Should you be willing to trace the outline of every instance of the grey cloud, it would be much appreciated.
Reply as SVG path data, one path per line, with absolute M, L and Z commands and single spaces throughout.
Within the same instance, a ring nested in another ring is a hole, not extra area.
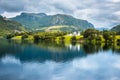
M 64 12 L 65 13 L 71 13 L 73 11 L 60 4 L 54 4 L 55 8 L 56 8 Z
M 117 15 L 113 13 L 120 11 L 119 6 L 120 8 L 120 1 L 118 0 L 49 0 L 51 1 L 45 0 L 13 0 L 15 1 L 7 0 L 1 0 L 0 3 L 0 8 L 10 13 L 11 12 L 33 12 L 31 13 L 38 12 L 36 13 L 43 12 L 49 14 L 56 14 L 60 13 L 64 14 L 68 14 L 78 18 L 88 20 L 88 21 L 93 23 L 97 27 L 102 27 L 100 26 L 107 27 L 112 27 L 110 26 L 120 24 L 120 19 L 118 13 Z
M 0 8 L 0 14 L 4 12 L 4 10 Z
M 4 11 L 11 12 L 18 12 L 24 10 L 24 2 L 19 0 L 1 0 L 0 3 L 0 8 L 4 10 Z

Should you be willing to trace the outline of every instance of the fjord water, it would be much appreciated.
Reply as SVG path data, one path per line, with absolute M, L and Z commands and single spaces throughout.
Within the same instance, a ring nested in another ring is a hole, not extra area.
M 17 42 L 5 40 L 0 40 L 0 80 L 120 80 L 120 75 L 119 77 L 120 71 L 120 45 L 118 44 L 100 44 L 94 45 L 96 44 L 82 44 L 76 43 L 68 44 L 63 42 L 59 43 L 42 42 L 36 43 L 21 42 Z

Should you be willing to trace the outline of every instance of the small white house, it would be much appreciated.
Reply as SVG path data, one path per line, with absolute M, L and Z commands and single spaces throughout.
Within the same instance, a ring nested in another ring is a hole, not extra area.
M 72 36 L 80 36 L 80 31 L 76 31 L 74 32 L 73 32 L 67 35 Z

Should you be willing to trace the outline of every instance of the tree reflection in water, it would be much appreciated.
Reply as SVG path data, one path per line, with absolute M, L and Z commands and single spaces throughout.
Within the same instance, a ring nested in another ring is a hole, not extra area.
M 26 42 L 18 43 L 11 41 L 3 40 L 5 41 L 1 42 L 0 51 L 0 57 L 2 57 L 6 55 L 12 55 L 18 58 L 22 61 L 36 61 L 43 62 L 47 60 L 52 60 L 58 62 L 64 62 L 73 60 L 75 58 L 79 58 L 77 57 L 81 58 L 90 55 L 88 54 L 93 54 L 98 53 L 102 51 L 107 51 L 111 50 L 116 53 L 120 53 L 120 45 L 118 44 L 114 44 L 110 43 L 108 44 L 100 43 L 94 44 L 90 43 L 86 43 L 82 44 L 74 42 L 68 44 L 62 41 L 57 43 L 53 42 L 44 42 L 30 43 Z

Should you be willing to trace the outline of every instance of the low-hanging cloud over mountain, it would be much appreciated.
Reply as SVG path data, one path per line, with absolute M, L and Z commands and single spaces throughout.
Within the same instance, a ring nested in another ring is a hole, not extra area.
M 49 14 L 55 14 L 59 13 L 63 14 L 67 14 L 71 15 L 80 19 L 84 19 L 87 20 L 95 25 L 95 27 L 109 27 L 109 28 L 113 26 L 114 25 L 120 24 L 120 7 L 120 0 L 48 0 L 50 1 L 46 0 L 0 0 L 0 14 L 4 15 L 2 16 L 12 17 L 17 15 L 21 13 L 22 12 L 38 13 L 43 12 Z

